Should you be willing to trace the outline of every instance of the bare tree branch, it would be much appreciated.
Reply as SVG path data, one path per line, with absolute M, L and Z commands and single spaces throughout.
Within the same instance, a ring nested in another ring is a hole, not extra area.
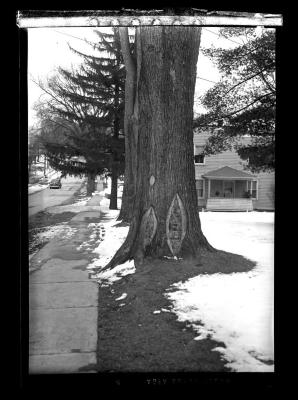
M 227 95 L 229 92 L 233 90 L 240 85 L 250 80 L 259 75 L 263 76 L 263 72 L 267 70 L 267 68 L 264 68 L 264 69 L 250 76 L 238 83 L 231 87 L 228 91 L 223 94 L 223 96 Z M 273 92 L 274 90 L 272 88 L 268 88 Z M 266 80 L 265 83 L 267 83 Z
M 221 120 L 225 118 L 228 118 L 248 108 L 252 105 L 259 101 L 263 98 L 274 94 L 272 93 L 267 93 L 255 99 L 250 103 L 243 107 L 229 114 L 223 114 L 217 117 L 218 118 L 213 118 L 212 121 L 213 122 Z M 198 126 L 207 126 L 211 127 L 214 125 L 206 124 L 196 125 Z
M 37 82 L 32 78 L 31 77 L 32 83 L 33 81 L 36 85 L 53 99 L 60 104 L 69 112 L 70 112 L 70 108 L 74 113 L 75 111 L 71 105 L 60 100 L 50 91 L 45 88 L 44 85 L 41 84 L 41 82 Z

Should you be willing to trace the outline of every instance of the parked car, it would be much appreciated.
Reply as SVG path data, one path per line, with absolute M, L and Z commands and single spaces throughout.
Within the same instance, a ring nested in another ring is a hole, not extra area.
M 60 178 L 55 178 L 57 179 L 53 179 L 50 183 L 49 187 L 51 188 L 49 189 L 56 188 L 60 189 L 62 185 L 61 182 Z

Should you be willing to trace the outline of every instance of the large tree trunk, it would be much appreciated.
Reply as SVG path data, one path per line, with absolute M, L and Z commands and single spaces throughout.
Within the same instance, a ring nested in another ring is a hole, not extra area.
M 46 175 L 47 165 L 47 159 L 45 155 L 44 156 L 44 177 Z
M 118 173 L 119 169 L 118 166 L 118 162 L 119 152 L 117 144 L 119 136 L 120 124 L 118 112 L 119 100 L 119 86 L 120 85 L 116 84 L 114 94 L 114 104 L 116 112 L 114 116 L 113 144 L 112 164 L 111 179 L 111 184 L 110 203 L 109 208 L 113 210 L 118 210 L 117 204 L 118 180 Z
M 121 208 L 118 219 L 124 222 L 130 222 L 132 217 L 133 207 L 136 190 L 136 179 L 137 157 L 137 139 L 138 135 L 137 118 L 138 107 L 137 86 L 137 68 L 136 61 L 132 57 L 130 50 L 128 32 L 128 28 L 124 27 L 120 27 L 119 32 L 121 44 L 121 48 L 125 64 L 126 71 L 125 92 L 125 107 L 124 124 L 125 146 L 125 165 L 124 182 Z M 137 31 L 135 43 L 137 42 Z
M 163 257 L 161 256 L 197 257 L 202 247 L 212 249 L 202 233 L 198 209 L 195 182 L 195 172 L 193 152 L 193 104 L 197 62 L 200 40 L 200 28 L 192 27 L 141 27 L 137 55 L 141 60 L 136 71 L 139 77 L 137 90 L 138 100 L 138 148 L 137 189 L 132 220 L 127 238 L 107 267 L 108 268 L 132 258 L 137 264 L 142 262 L 144 256 Z
M 135 145 L 131 131 L 127 130 L 125 134 L 125 168 L 123 190 L 121 207 L 118 219 L 128 223 L 131 221 L 134 201 L 135 196 L 136 192 L 136 173 L 135 158 L 136 152 Z
M 96 174 L 92 173 L 88 173 L 87 178 L 87 196 L 91 196 L 92 194 L 95 190 L 95 182 Z
M 113 162 L 112 167 L 111 180 L 111 184 L 110 203 L 109 208 L 113 210 L 117 210 L 117 195 L 118 177 L 118 167 L 117 163 Z

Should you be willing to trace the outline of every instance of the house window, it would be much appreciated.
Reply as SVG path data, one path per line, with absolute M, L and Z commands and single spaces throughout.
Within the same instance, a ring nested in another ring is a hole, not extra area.
M 196 185 L 197 197 L 200 198 L 204 198 L 204 181 L 203 179 L 200 179 L 196 180 Z
M 251 190 L 250 188 L 251 197 L 252 199 L 257 200 L 258 190 L 257 180 L 253 180 L 252 182 L 251 180 Z
M 204 146 L 201 146 L 195 145 L 195 150 L 194 154 L 195 164 L 204 164 L 205 162 L 205 156 L 203 154 Z

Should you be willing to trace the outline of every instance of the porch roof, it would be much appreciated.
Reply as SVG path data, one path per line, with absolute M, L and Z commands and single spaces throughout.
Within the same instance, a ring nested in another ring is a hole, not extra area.
M 226 179 L 233 180 L 231 179 L 240 180 L 251 180 L 256 178 L 252 175 L 247 173 L 227 166 L 211 171 L 201 176 L 204 178 L 211 179 Z

